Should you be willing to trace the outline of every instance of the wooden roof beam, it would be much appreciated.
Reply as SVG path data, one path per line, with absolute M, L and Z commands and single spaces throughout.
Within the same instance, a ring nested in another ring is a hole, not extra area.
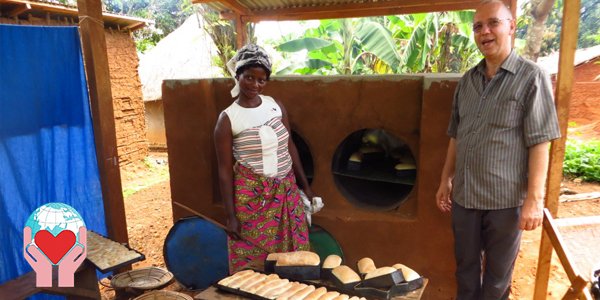
M 7 13 L 7 16 L 11 18 L 15 17 L 31 9 L 31 5 L 28 3 L 23 3 L 16 6 L 16 7 Z
M 434 3 L 412 0 L 406 0 L 401 6 L 394 2 L 357 3 L 353 3 L 341 5 L 316 6 L 289 8 L 259 11 L 253 11 L 253 15 L 242 15 L 242 20 L 249 22 L 254 22 L 270 20 L 278 21 L 289 20 L 333 19 L 338 18 L 365 17 L 371 16 L 394 15 L 417 13 L 440 11 L 451 11 L 469 9 L 474 9 L 478 2 L 470 0 L 446 1 L 439 1 Z
M 192 0 L 192 3 L 197 4 L 207 3 L 214 2 L 219 2 L 238 15 L 251 15 L 252 11 L 235 0 L 217 0 L 219 1 L 213 0 Z

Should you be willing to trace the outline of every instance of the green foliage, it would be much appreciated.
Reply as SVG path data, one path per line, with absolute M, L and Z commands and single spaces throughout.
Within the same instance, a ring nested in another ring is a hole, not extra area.
M 596 140 L 583 142 L 579 141 L 568 140 L 567 142 L 563 167 L 563 174 L 568 177 L 577 177 L 587 181 L 591 181 L 600 182 L 600 141 Z
M 106 11 L 114 13 L 154 20 L 155 24 L 136 31 L 134 33 L 134 38 L 138 51 L 144 52 L 150 49 L 160 41 L 164 37 L 176 29 L 191 15 L 195 12 L 194 7 L 190 0 L 103 0 Z
M 600 44 L 600 16 L 600 0 L 581 0 L 581 9 L 577 49 L 585 48 Z M 540 52 L 540 56 L 545 56 L 553 52 L 558 51 L 560 44 L 560 34 L 562 27 L 562 16 L 564 0 L 556 0 L 546 22 L 546 28 L 543 35 L 543 40 Z M 524 1 L 522 7 L 523 12 L 517 21 L 517 26 L 516 37 L 521 39 L 525 38 L 528 26 L 532 24 L 533 20 L 529 16 L 532 8 L 530 1 Z
M 234 26 L 230 20 L 222 20 L 217 12 L 208 8 L 209 7 L 204 4 L 200 6 L 200 13 L 203 17 L 204 21 L 202 25 L 204 30 L 210 35 L 217 49 L 217 55 L 212 58 L 212 62 L 221 69 L 222 74 L 226 77 L 230 77 L 231 75 L 228 70 L 226 64 L 235 54 L 236 48 L 236 35 Z M 253 34 L 253 27 L 250 35 L 249 33 L 249 38 L 250 40 L 254 39 Z

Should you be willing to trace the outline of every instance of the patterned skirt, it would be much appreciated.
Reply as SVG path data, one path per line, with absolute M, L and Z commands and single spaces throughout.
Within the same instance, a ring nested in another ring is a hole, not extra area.
M 295 182 L 295 177 L 292 170 L 286 177 L 281 179 L 275 178 L 269 178 L 255 173 L 248 168 L 236 163 L 234 174 L 234 204 L 237 218 L 241 224 L 241 234 L 243 238 L 270 252 L 285 252 L 309 249 L 308 229 L 304 211 L 304 207 L 299 194 L 299 190 Z M 228 238 L 229 268 L 231 274 L 245 267 L 251 262 L 255 261 L 259 263 L 263 262 L 267 255 L 264 251 L 256 248 L 246 241 Z

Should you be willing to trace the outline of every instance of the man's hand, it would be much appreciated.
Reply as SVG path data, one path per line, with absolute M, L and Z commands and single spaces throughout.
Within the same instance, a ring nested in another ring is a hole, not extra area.
M 445 213 L 450 212 L 452 204 L 451 194 L 452 190 L 452 184 L 450 180 L 446 181 L 441 181 L 440 185 L 436 194 L 436 203 L 438 207 L 441 211 Z
M 542 224 L 543 218 L 543 210 L 544 206 L 543 204 L 543 200 L 537 200 L 533 198 L 527 198 L 524 202 L 521 213 L 520 224 L 520 229 L 529 231 L 535 229 Z

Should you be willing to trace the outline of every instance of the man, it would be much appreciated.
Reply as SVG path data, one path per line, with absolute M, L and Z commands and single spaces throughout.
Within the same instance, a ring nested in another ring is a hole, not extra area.
M 461 79 L 456 89 L 448 134 L 451 137 L 436 199 L 438 208 L 443 212 L 452 212 L 452 223 L 455 240 L 457 299 L 507 299 L 509 294 L 512 272 L 520 243 L 521 230 L 532 230 L 541 225 L 548 159 L 549 141 L 558 138 L 560 134 L 549 79 L 535 64 L 520 57 L 512 49 L 512 40 L 516 25 L 510 10 L 501 0 L 487 0 L 480 3 L 474 16 L 473 30 L 476 43 L 484 58 L 478 65 L 467 72 Z

